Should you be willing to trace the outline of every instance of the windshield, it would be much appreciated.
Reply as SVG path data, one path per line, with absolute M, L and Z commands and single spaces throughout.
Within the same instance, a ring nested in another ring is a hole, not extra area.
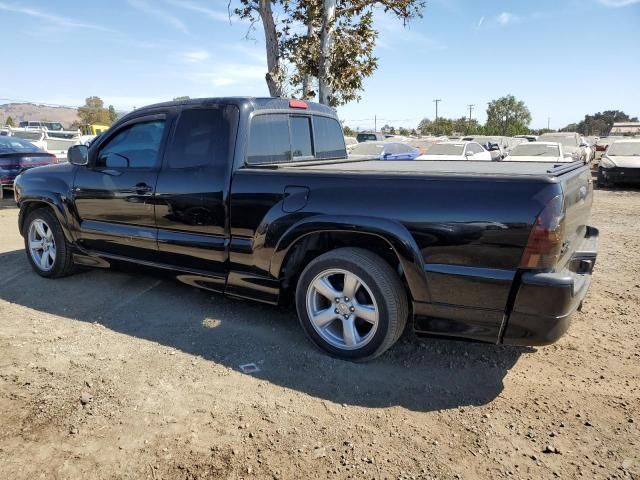
M 541 140 L 560 143 L 564 146 L 569 147 L 574 147 L 578 146 L 578 142 L 576 137 L 572 135 L 566 136 L 568 135 L 546 135 L 542 137 L 541 136 Z
M 560 155 L 558 145 L 552 145 L 538 144 L 535 142 L 530 143 L 520 144 L 513 148 L 510 153 L 510 156 L 534 156 L 553 157 L 557 157 Z
M 380 156 L 384 149 L 384 145 L 380 144 L 370 143 L 362 143 L 353 148 L 351 153 L 355 155 L 369 155 Z
M 425 155 L 462 155 L 464 147 L 464 144 L 450 144 L 440 143 L 433 145 L 426 150 Z
M 37 141 L 42 139 L 43 134 L 39 131 L 14 131 L 10 134 L 14 137 L 30 140 L 35 140 Z
M 0 152 L 37 152 L 41 151 L 40 149 L 28 141 L 13 137 L 3 136 L 0 139 Z
M 640 142 L 615 142 L 608 148 L 607 154 L 611 156 L 640 156 Z

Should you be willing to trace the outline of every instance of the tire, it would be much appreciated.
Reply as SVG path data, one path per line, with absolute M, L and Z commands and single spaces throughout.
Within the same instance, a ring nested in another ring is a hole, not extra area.
M 58 278 L 72 274 L 74 269 L 73 258 L 71 248 L 67 242 L 59 222 L 53 213 L 47 208 L 40 208 L 30 213 L 25 221 L 23 233 L 26 254 L 30 264 L 37 274 L 46 278 Z M 31 248 L 31 242 L 36 243 L 40 242 L 43 248 Z M 44 261 L 39 261 L 44 257 Z
M 306 334 L 317 346 L 331 355 L 345 360 L 362 361 L 373 359 L 387 350 L 400 338 L 406 325 L 409 310 L 406 291 L 397 274 L 381 257 L 365 249 L 348 247 L 334 250 L 319 256 L 306 267 L 299 278 L 296 290 L 296 304 L 299 320 Z

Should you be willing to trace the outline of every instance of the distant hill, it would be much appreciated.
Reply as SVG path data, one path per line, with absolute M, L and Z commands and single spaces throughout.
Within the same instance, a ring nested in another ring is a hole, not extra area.
M 57 107 L 28 103 L 10 103 L 0 105 L 0 126 L 5 124 L 6 117 L 12 117 L 16 126 L 22 121 L 30 120 L 37 121 L 56 121 L 62 123 L 66 129 L 75 121 L 79 121 L 76 109 L 67 107 Z

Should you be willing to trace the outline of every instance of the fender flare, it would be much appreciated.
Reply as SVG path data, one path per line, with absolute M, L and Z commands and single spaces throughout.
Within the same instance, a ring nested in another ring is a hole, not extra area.
M 27 210 L 25 207 L 30 204 L 36 203 L 46 204 L 52 210 L 58 221 L 62 229 L 66 239 L 69 243 L 73 243 L 74 239 L 68 219 L 68 214 L 66 202 L 66 197 L 58 193 L 42 191 L 30 192 L 28 196 L 21 197 L 20 200 L 19 227 L 22 227 L 25 220 L 24 214 Z
M 291 226 L 280 238 L 273 252 L 270 265 L 270 274 L 275 278 L 280 278 L 282 268 L 289 252 L 300 241 L 309 235 L 327 232 L 341 232 L 362 234 L 375 236 L 387 242 L 398 258 L 410 290 L 411 295 L 414 300 L 425 301 L 430 297 L 424 272 L 422 256 L 414 239 L 406 228 L 398 222 L 376 217 L 341 215 L 315 215 L 303 219 Z

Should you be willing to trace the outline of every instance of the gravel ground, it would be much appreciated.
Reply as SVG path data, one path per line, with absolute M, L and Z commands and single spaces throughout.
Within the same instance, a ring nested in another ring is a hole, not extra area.
M 640 479 L 640 235 L 640 191 L 596 191 L 593 224 L 601 229 L 600 252 L 593 283 L 582 312 L 577 314 L 567 335 L 554 345 L 541 348 L 516 348 L 406 336 L 388 353 L 368 364 L 353 364 L 331 359 L 314 349 L 304 337 L 291 308 L 280 309 L 228 299 L 191 288 L 157 274 L 130 270 L 90 271 L 57 281 L 44 280 L 30 271 L 16 227 L 17 211 L 7 200 L 0 204 L 0 479 L 67 478 L 204 479 L 223 478 L 400 478 L 404 479 L 549 478 L 599 478 Z M 240 364 L 255 363 L 260 371 L 242 374 Z

